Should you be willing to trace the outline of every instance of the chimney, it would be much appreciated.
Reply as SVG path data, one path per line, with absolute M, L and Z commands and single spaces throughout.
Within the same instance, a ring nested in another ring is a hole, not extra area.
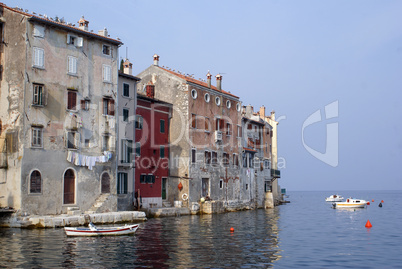
M 89 21 L 85 20 L 83 15 L 79 21 L 78 20 L 79 25 L 79 29 L 83 30 L 88 31 L 88 27 Z
M 265 106 L 264 105 L 260 107 L 259 115 L 261 119 L 265 120 Z
M 245 110 L 246 117 L 251 118 L 252 115 L 254 110 L 253 111 L 253 106 L 249 105 L 246 106 L 246 112 Z
M 153 84 L 151 80 L 149 83 L 149 84 L 146 85 L 146 93 L 147 97 L 154 99 L 155 90 L 155 86 Z
M 212 76 L 208 70 L 207 77 L 207 79 L 208 87 L 211 88 L 211 78 Z
M 221 85 L 222 77 L 219 73 L 217 76 L 216 74 L 217 85 L 218 86 L 216 86 L 219 91 L 221 91 Z
M 132 75 L 132 63 L 128 61 L 130 60 L 126 59 L 124 63 L 123 62 L 124 74 Z
M 106 26 L 103 30 L 99 30 L 98 33 L 99 35 L 103 36 L 108 37 L 108 32 Z
M 157 66 L 159 66 L 159 55 L 155 54 L 153 56 L 154 61 L 154 65 Z
M 275 113 L 274 109 L 271 113 L 271 118 L 274 122 L 275 120 Z

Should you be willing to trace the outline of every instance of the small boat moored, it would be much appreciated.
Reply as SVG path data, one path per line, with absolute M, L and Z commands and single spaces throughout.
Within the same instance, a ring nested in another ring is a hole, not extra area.
M 344 198 L 342 196 L 338 195 L 332 195 L 328 197 L 324 200 L 327 202 L 340 202 L 344 200 Z
M 333 208 L 365 208 L 367 204 L 367 201 L 359 199 L 348 198 L 345 202 L 337 202 L 332 204 L 333 206 Z
M 78 227 L 64 227 L 65 232 L 67 236 L 97 236 L 118 235 L 126 235 L 135 233 L 139 226 L 138 224 L 134 224 L 117 227 L 107 227 L 99 228 L 94 225 L 95 224 L 89 223 L 88 228 Z

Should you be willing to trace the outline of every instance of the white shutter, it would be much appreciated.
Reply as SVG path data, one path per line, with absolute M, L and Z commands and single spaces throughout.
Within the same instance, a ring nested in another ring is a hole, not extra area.
M 76 46 L 78 47 L 82 47 L 83 45 L 83 38 L 82 37 L 78 37 L 77 40 L 77 45 Z
M 107 65 L 103 65 L 103 80 L 109 82 L 111 81 L 111 66 Z
M 77 73 L 77 58 L 72 56 L 68 56 L 68 73 L 75 74 Z
M 33 35 L 36 37 L 44 37 L 45 35 L 45 30 L 44 26 L 36 25 L 34 25 L 34 30 Z
M 79 149 L 80 145 L 80 133 L 76 132 L 75 133 L 74 140 L 74 144 L 76 149 Z
M 33 61 L 34 61 L 33 65 L 39 67 L 44 67 L 44 51 L 43 49 L 34 47 L 34 52 Z
M 66 43 L 69 44 L 70 44 L 70 34 L 67 34 L 67 39 Z

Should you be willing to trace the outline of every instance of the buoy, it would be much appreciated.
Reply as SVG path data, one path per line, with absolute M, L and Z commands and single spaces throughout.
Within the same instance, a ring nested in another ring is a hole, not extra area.
M 382 201 L 381 199 L 381 203 L 384 203 L 383 199 Z
M 366 228 L 371 228 L 372 226 L 372 225 L 368 219 L 365 225 Z
M 374 199 L 372 199 L 372 202 L 374 202 Z
M 182 183 L 181 182 L 178 184 L 178 188 L 180 192 L 181 191 L 183 187 Z
M 367 205 L 370 205 L 370 202 L 368 200 Z
M 233 233 L 234 232 L 234 228 L 232 226 L 230 229 L 231 230 L 229 231 Z
M 378 203 L 380 204 L 377 206 L 382 207 L 382 203 Z

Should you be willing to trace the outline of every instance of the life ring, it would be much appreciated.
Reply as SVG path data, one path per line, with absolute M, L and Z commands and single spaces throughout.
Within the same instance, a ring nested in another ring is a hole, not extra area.
M 185 192 L 182 196 L 183 201 L 184 201 L 188 200 L 188 196 Z

